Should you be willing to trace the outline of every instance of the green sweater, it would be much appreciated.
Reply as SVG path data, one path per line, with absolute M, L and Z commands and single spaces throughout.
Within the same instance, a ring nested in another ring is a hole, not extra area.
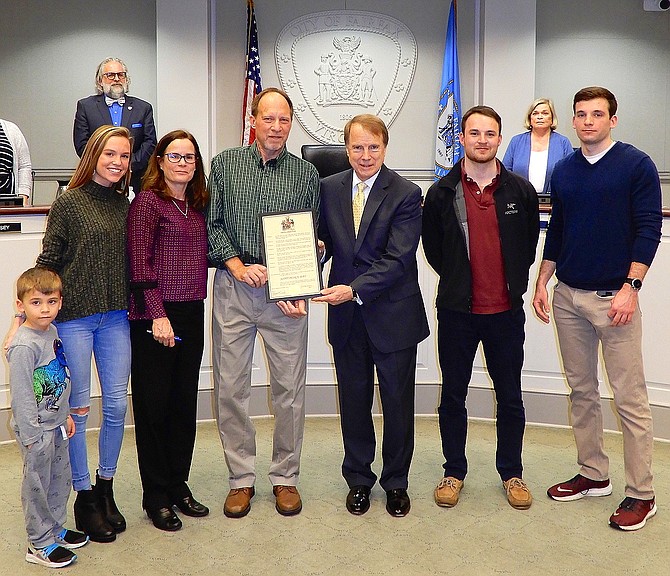
M 61 322 L 77 319 L 99 313 L 128 309 L 128 293 L 126 247 L 126 219 L 129 205 L 128 198 L 114 190 L 90 181 L 80 188 L 68 190 L 56 199 L 50 210 L 43 242 L 43 249 L 35 264 L 55 270 L 63 280 L 63 306 L 57 318 Z

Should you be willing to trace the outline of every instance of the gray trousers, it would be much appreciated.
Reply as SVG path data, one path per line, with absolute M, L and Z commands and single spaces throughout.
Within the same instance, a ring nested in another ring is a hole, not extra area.
M 51 430 L 45 431 L 42 437 L 28 449 L 24 446 L 19 437 L 17 442 L 24 462 L 21 497 L 28 540 L 36 548 L 42 548 L 55 542 L 54 537 L 62 531 L 67 515 L 67 504 L 71 489 L 72 479 L 68 450 L 69 441 L 62 426 Z
M 217 423 L 229 472 L 230 488 L 252 487 L 256 481 L 255 464 L 256 449 L 255 430 L 249 414 L 253 352 L 257 332 L 261 334 L 269 368 L 272 406 L 275 419 L 272 459 L 268 477 L 273 485 L 297 485 L 304 428 L 305 408 L 304 404 L 306 373 L 308 324 L 307 316 L 297 320 L 284 316 L 276 304 L 266 302 L 265 288 L 254 288 L 238 281 L 227 271 L 216 270 L 213 291 L 212 350 Z
M 607 315 L 613 297 L 601 298 L 594 291 L 577 290 L 560 282 L 555 286 L 552 307 L 565 373 L 570 389 L 572 427 L 576 443 L 581 475 L 598 482 L 609 478 L 609 460 L 604 450 L 602 405 L 598 379 L 599 344 L 601 344 L 604 363 L 620 422 L 623 438 L 625 477 L 625 496 L 641 499 L 654 498 L 652 468 L 653 436 L 652 419 L 643 367 L 641 343 L 642 339 L 642 325 L 640 308 L 636 311 L 630 324 L 613 327 Z

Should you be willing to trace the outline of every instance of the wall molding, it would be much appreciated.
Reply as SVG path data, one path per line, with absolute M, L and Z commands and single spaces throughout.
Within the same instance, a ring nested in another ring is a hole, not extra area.
M 567 393 L 523 391 L 527 425 L 558 427 L 569 427 L 569 401 Z M 306 416 L 339 416 L 336 385 L 332 384 L 311 385 L 306 386 Z M 468 397 L 468 411 L 470 419 L 492 420 L 495 416 L 495 404 L 493 390 L 487 387 L 471 386 Z M 426 383 L 418 383 L 416 389 L 415 416 L 436 416 L 439 400 L 440 388 L 438 384 Z M 271 406 L 269 385 L 257 385 L 252 387 L 250 403 L 250 414 L 254 417 L 271 416 Z M 652 404 L 655 440 L 670 442 L 670 406 Z M 198 399 L 198 421 L 214 420 L 214 394 L 212 389 L 200 389 Z M 613 402 L 610 398 L 603 398 L 604 429 L 615 433 L 620 431 Z M 0 410 L 0 443 L 13 442 L 14 437 L 10 424 L 11 410 L 7 408 Z M 100 398 L 92 398 L 91 411 L 89 418 L 91 424 L 100 422 L 101 414 Z M 129 394 L 126 426 L 133 426 L 132 400 Z M 375 391 L 374 414 L 380 414 L 378 389 Z

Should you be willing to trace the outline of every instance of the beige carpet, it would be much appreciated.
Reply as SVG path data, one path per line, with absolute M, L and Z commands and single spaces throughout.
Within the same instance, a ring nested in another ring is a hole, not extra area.
M 432 490 L 442 476 L 440 443 L 436 417 L 421 417 L 417 419 L 416 450 L 410 479 L 411 513 L 403 519 L 391 518 L 385 511 L 385 495 L 378 486 L 373 490 L 371 511 L 359 518 L 348 514 L 343 503 L 348 490 L 340 474 L 342 452 L 339 422 L 336 418 L 309 418 L 306 427 L 300 487 L 304 505 L 302 514 L 287 519 L 276 513 L 267 475 L 272 419 L 256 419 L 258 444 L 257 491 L 250 514 L 242 519 L 227 519 L 221 511 L 228 488 L 227 473 L 215 424 L 207 422 L 200 425 L 190 486 L 196 497 L 211 508 L 211 515 L 203 519 L 182 518 L 185 527 L 176 534 L 157 531 L 143 513 L 132 429 L 128 429 L 115 487 L 118 502 L 127 519 L 128 529 L 111 544 L 90 544 L 77 551 L 79 558 L 73 565 L 58 572 L 24 562 L 25 535 L 19 497 L 21 461 L 15 444 L 0 445 L 0 513 L 3 529 L 0 533 L 0 574 L 14 575 L 55 573 L 104 576 L 201 575 L 423 575 L 454 574 L 459 576 L 502 575 L 664 575 L 670 573 L 670 515 L 666 513 L 670 495 L 670 444 L 655 444 L 655 483 L 659 512 L 642 530 L 628 534 L 610 528 L 606 521 L 624 495 L 620 435 L 607 435 L 614 488 L 613 496 L 557 504 L 544 495 L 547 486 L 576 474 L 574 446 L 570 430 L 528 427 L 525 445 L 525 477 L 536 499 L 529 511 L 516 511 L 507 504 L 494 467 L 495 429 L 491 422 L 471 422 L 468 446 L 470 469 L 460 502 L 454 509 L 440 509 L 432 501 Z M 95 433 L 89 439 L 93 455 L 97 453 Z

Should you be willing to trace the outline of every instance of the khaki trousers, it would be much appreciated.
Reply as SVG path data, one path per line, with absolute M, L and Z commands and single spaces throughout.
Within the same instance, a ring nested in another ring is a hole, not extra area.
M 272 404 L 275 420 L 272 461 L 268 475 L 273 485 L 297 485 L 304 428 L 305 409 L 304 405 L 306 372 L 308 323 L 306 316 L 298 320 L 284 316 L 276 304 L 266 302 L 265 288 L 254 288 L 238 281 L 227 271 L 217 269 L 214 280 L 213 297 L 212 350 L 217 423 L 229 472 L 230 488 L 252 487 L 256 481 L 255 464 L 256 448 L 254 427 L 249 415 L 253 351 L 257 332 L 261 334 L 269 369 Z
M 642 326 L 640 308 L 636 312 L 630 325 L 612 327 L 607 315 L 613 297 L 600 298 L 595 292 L 574 289 L 560 282 L 555 286 L 552 306 L 565 373 L 570 389 L 572 425 L 576 443 L 581 475 L 593 480 L 606 480 L 609 476 L 609 461 L 603 446 L 602 406 L 598 385 L 598 350 L 601 343 L 605 368 L 612 391 L 623 435 L 625 475 L 625 495 L 640 499 L 654 498 L 651 469 L 653 445 L 652 420 L 643 367 L 641 346 Z

